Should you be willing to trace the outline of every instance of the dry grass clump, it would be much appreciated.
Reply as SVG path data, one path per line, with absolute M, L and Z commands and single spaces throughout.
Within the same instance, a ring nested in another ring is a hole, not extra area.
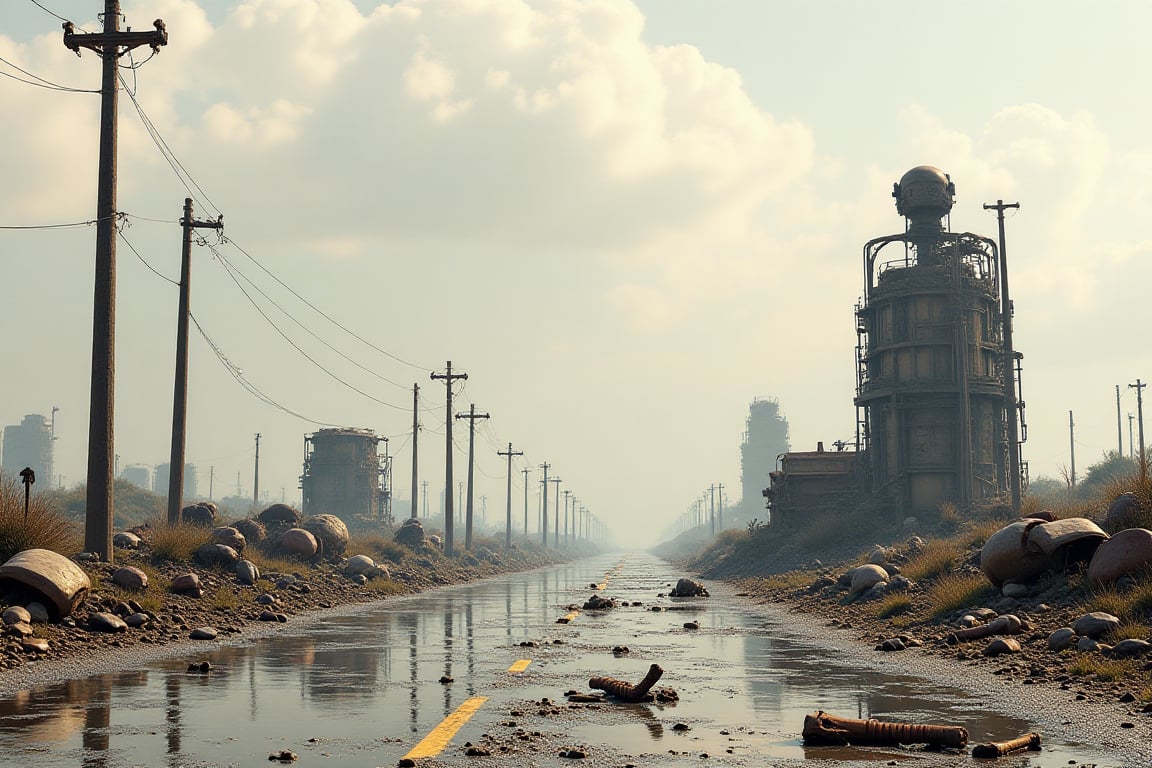
M 402 562 L 409 550 L 388 537 L 378 534 L 360 534 L 352 537 L 348 547 L 348 552 L 364 552 L 378 562 L 385 560 L 398 564 Z
M 186 562 L 191 561 L 197 549 L 210 542 L 211 536 L 210 530 L 201 527 L 184 524 L 171 526 L 153 520 L 149 530 L 148 543 L 155 559 L 176 562 Z
M 754 580 L 760 587 L 772 590 L 791 590 L 809 586 L 817 576 L 816 572 L 807 570 L 796 570 L 783 573 L 774 574 Z
M 51 550 L 66 555 L 71 555 L 82 547 L 82 539 L 78 527 L 62 515 L 61 511 L 44 495 L 32 493 L 26 518 L 24 507 L 24 489 L 21 482 L 14 478 L 4 477 L 0 482 L 0 564 L 22 550 L 35 548 Z
M 364 585 L 365 590 L 381 596 L 386 596 L 404 594 L 410 590 L 404 583 L 389 579 L 377 578 L 368 580 Z
M 972 606 L 993 594 L 993 589 L 983 574 L 972 573 L 968 574 L 952 574 L 943 576 L 927 589 L 927 598 L 931 606 L 932 617 L 942 617 L 954 611 Z
M 239 607 L 241 602 L 240 596 L 235 588 L 231 585 L 222 585 L 215 593 L 212 598 L 212 608 L 231 611 Z
M 1119 625 L 1108 634 L 1109 641 L 1113 644 L 1125 639 L 1130 639 L 1149 640 L 1149 626 L 1145 623 L 1137 619 L 1130 618 L 1122 621 Z
M 905 593 L 895 593 L 886 596 L 876 604 L 876 616 L 881 619 L 899 616 L 912 612 L 914 608 L 912 597 Z
M 303 565 L 302 561 L 275 554 L 271 554 L 259 548 L 245 548 L 244 558 L 250 561 L 263 573 L 292 573 L 300 570 Z
M 1130 659 L 1110 660 L 1097 655 L 1084 653 L 1077 656 L 1068 667 L 1068 674 L 1075 676 L 1093 676 L 1098 680 L 1105 682 L 1112 682 L 1122 679 L 1136 671 L 1136 662 Z
M 1152 610 L 1152 578 L 1144 577 L 1134 588 L 1121 592 L 1114 587 L 1098 588 L 1088 593 L 1081 603 L 1087 611 L 1100 611 L 1109 613 L 1122 619 L 1128 619 L 1138 623 L 1147 623 L 1147 617 Z
M 926 542 L 921 551 L 911 558 L 901 568 L 901 573 L 914 581 L 923 581 L 936 579 L 952 571 L 957 562 L 964 553 L 965 549 L 959 546 L 955 540 L 949 539 L 934 539 Z

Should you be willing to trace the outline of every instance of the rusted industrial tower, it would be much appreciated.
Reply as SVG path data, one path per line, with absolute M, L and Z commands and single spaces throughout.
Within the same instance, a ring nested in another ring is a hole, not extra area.
M 897 210 L 906 220 L 905 232 L 868 241 L 863 250 L 865 287 L 863 303 L 858 307 L 857 443 L 863 448 L 870 491 L 908 512 L 936 510 L 946 500 L 963 508 L 976 501 L 1005 494 L 1011 473 L 1021 471 L 1010 465 L 1007 430 L 1009 410 L 1017 408 L 1018 356 L 1004 348 L 998 252 L 993 240 L 972 234 L 948 232 L 955 188 L 948 175 L 933 167 L 921 166 L 908 171 L 894 187 Z
M 367 429 L 345 428 L 322 429 L 305 437 L 305 456 L 301 480 L 303 511 L 307 514 L 334 514 L 350 525 L 359 522 L 377 522 L 390 525 L 389 482 L 390 458 L 380 454 L 379 445 L 388 440 Z

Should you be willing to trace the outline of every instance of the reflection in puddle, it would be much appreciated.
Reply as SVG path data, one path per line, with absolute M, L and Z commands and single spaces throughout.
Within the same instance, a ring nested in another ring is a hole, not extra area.
M 646 556 L 634 556 L 603 592 L 633 604 L 609 611 L 586 612 L 570 625 L 555 626 L 556 608 L 586 599 L 589 587 L 619 558 L 603 558 L 399 600 L 350 614 L 301 620 L 297 635 L 279 635 L 232 647 L 202 646 L 194 660 L 210 659 L 214 671 L 207 675 L 186 673 L 187 659 L 158 662 L 140 670 L 48 684 L 0 700 L 0 752 L 31 768 L 46 766 L 194 765 L 263 765 L 269 753 L 286 748 L 329 764 L 392 765 L 410 746 L 470 696 L 492 697 L 476 718 L 472 738 L 505 715 L 512 701 L 550 697 L 608 671 L 615 677 L 637 681 L 655 660 L 668 671 L 663 682 L 678 689 L 682 699 L 677 705 L 619 705 L 574 711 L 564 733 L 579 742 L 609 746 L 630 754 L 685 752 L 732 756 L 838 760 L 900 760 L 916 753 L 893 749 L 805 749 L 797 739 L 804 715 L 819 708 L 847 717 L 964 723 L 974 744 L 1036 730 L 1032 722 L 987 711 L 971 696 L 921 680 L 841 665 L 832 653 L 788 639 L 779 625 L 720 598 L 706 603 L 675 602 L 702 624 L 698 632 L 683 631 L 684 612 L 651 611 L 651 606 L 671 604 L 654 596 L 668 588 L 668 566 Z M 1045 760 L 1089 762 L 1099 758 L 1076 745 L 1046 743 Z M 524 674 L 511 678 L 506 670 L 519 657 L 533 661 Z M 633 652 L 613 657 L 613 645 L 628 645 Z M 1013 760 L 1013 765 L 1039 765 L 1028 757 Z M 439 684 L 445 674 L 456 682 Z

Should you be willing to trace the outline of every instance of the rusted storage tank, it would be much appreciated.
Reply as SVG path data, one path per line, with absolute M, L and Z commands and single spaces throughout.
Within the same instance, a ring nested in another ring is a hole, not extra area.
M 386 439 L 378 436 L 373 430 L 354 428 L 331 428 L 320 430 L 305 437 L 305 458 L 301 483 L 304 512 L 309 515 L 331 514 L 350 522 L 357 519 L 379 520 L 386 516 L 385 460 L 379 454 L 379 444 Z
M 857 405 L 860 443 L 867 457 L 867 474 L 871 488 L 891 498 L 904 511 L 930 511 L 947 500 L 962 505 L 1005 492 L 1008 469 L 1004 352 L 1000 305 L 998 257 L 994 243 L 985 237 L 947 232 L 944 225 L 950 213 L 955 188 L 948 176 L 934 167 L 922 166 L 908 171 L 894 189 L 898 211 L 906 218 L 906 232 L 870 241 L 864 248 L 865 295 L 857 310 L 858 358 Z

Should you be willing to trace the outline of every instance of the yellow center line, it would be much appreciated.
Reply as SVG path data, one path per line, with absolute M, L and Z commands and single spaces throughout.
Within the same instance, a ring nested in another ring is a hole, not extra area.
M 444 749 L 455 734 L 478 710 L 488 697 L 474 697 L 466 700 L 408 752 L 403 758 L 416 759 L 436 756 Z
M 507 671 L 510 673 L 518 673 L 522 672 L 530 665 L 531 661 L 530 659 L 521 659 L 512 664 Z

